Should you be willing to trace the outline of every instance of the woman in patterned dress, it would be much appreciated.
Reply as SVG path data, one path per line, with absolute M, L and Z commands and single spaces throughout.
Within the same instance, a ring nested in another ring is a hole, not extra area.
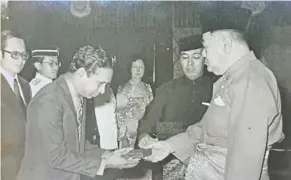
M 142 59 L 134 59 L 131 63 L 131 79 L 124 84 L 118 87 L 117 94 L 117 120 L 119 128 L 119 139 L 121 147 L 134 147 L 136 139 L 138 122 L 143 116 L 145 112 L 146 106 L 152 101 L 153 97 L 152 90 L 149 84 L 142 82 L 142 78 L 144 75 L 145 67 L 144 63 Z
M 120 148 L 129 147 L 134 148 L 137 136 L 137 129 L 139 120 L 143 117 L 146 109 L 146 106 L 152 101 L 153 97 L 152 90 L 149 84 L 147 84 L 142 81 L 142 77 L 144 76 L 145 67 L 143 59 L 133 59 L 130 63 L 131 78 L 128 82 L 118 87 L 116 99 L 117 101 L 117 111 L 116 109 L 117 122 L 119 130 L 119 142 Z M 138 168 L 138 169 L 129 171 L 125 174 L 125 179 L 129 179 L 150 180 L 152 179 L 151 171 L 142 167 Z

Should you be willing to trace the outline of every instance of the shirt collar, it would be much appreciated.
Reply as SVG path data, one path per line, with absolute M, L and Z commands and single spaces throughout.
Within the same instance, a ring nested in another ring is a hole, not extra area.
M 37 72 L 35 76 L 36 80 L 38 78 L 48 83 L 51 83 L 52 81 L 52 79 L 50 79 L 41 74 Z
M 232 80 L 235 76 L 235 75 L 241 71 L 238 70 L 242 69 L 242 68 L 247 66 L 251 61 L 256 59 L 256 56 L 255 56 L 253 51 L 249 51 L 249 52 L 228 68 L 226 72 L 225 72 L 223 76 L 224 80 L 228 81 L 232 81 Z
M 8 71 L 1 67 L 0 70 L 1 74 L 4 76 L 8 83 L 10 87 L 14 90 L 14 79 L 16 79 L 19 84 L 18 80 L 18 76 L 17 74 L 13 77 Z
M 73 103 L 74 104 L 76 111 L 79 106 L 81 97 L 82 96 L 79 96 L 75 88 L 74 87 L 73 83 L 65 76 L 64 75 L 65 82 L 66 82 L 69 89 L 69 91 L 71 95 L 73 102 Z
M 203 72 L 202 75 L 196 79 L 195 80 L 191 80 L 185 75 L 183 75 L 183 82 L 187 84 L 195 84 L 200 82 L 203 78 L 202 79 L 203 75 Z

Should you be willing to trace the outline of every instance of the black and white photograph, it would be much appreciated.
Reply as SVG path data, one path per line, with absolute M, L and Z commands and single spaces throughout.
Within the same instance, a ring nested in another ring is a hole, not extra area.
M 34 0 L 28 1 L 1 0 L 1 53 L 0 57 L 1 107 L 1 180 L 291 180 L 291 1 L 176 1 L 134 0 L 130 1 L 104 0 Z

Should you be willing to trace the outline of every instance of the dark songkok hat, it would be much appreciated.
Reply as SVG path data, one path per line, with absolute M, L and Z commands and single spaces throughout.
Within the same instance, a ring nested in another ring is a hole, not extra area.
M 42 48 L 40 49 L 36 49 L 32 50 L 32 57 L 39 57 L 50 56 L 54 56 L 58 57 L 59 55 L 59 49 L 57 48 Z
M 201 41 L 202 41 L 202 36 L 200 35 L 194 35 L 192 36 L 186 37 L 179 40 L 179 52 L 181 53 L 183 51 L 187 51 L 196 49 L 203 48 L 203 45 Z
M 202 12 L 200 16 L 200 20 L 202 28 L 203 33 L 210 31 L 213 31 L 223 29 L 233 29 L 238 30 L 242 32 L 245 32 L 248 22 L 250 16 L 250 12 L 246 10 L 236 6 L 225 6 L 224 8 L 216 9 L 213 8 L 207 9 L 203 12 Z

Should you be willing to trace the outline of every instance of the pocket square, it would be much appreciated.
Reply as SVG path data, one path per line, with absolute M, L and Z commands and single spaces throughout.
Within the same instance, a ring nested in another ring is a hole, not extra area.
M 220 96 L 219 96 L 214 99 L 214 103 L 219 106 L 225 106 L 225 104 L 223 100 L 222 100 Z
M 201 102 L 203 103 L 201 104 L 209 107 L 210 105 L 210 103 L 205 102 Z

